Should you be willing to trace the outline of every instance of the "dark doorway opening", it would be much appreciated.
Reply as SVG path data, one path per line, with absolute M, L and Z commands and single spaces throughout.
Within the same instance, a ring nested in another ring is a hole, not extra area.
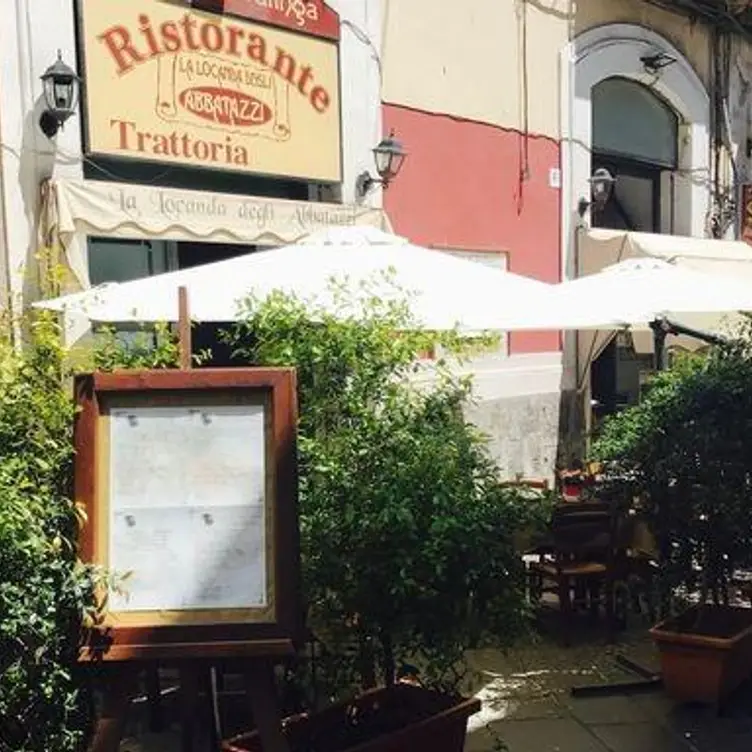
M 657 233 L 661 231 L 661 178 L 664 168 L 658 165 L 648 164 L 629 158 L 600 155 L 593 156 L 593 171 L 604 167 L 616 180 L 612 193 L 606 205 L 601 209 L 594 208 L 592 212 L 592 225 L 596 227 L 641 232 Z
M 193 350 L 195 354 L 207 350 L 211 351 L 211 358 L 204 366 L 209 367 L 229 367 L 241 365 L 233 356 L 233 348 L 223 341 L 223 333 L 231 331 L 233 327 L 233 322 L 199 322 L 193 326 Z M 177 246 L 177 260 L 179 269 L 185 269 L 230 259 L 257 251 L 259 246 L 247 245 L 207 243 L 199 242 L 181 242 Z M 218 296 L 223 295 L 223 290 L 217 290 L 213 293 Z

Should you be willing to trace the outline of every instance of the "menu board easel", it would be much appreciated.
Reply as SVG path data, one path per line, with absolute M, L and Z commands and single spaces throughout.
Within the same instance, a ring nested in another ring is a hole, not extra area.
M 75 428 L 75 493 L 88 514 L 81 541 L 81 559 L 111 571 L 117 579 L 101 597 L 106 605 L 102 623 L 87 634 L 80 651 L 80 661 L 105 663 L 113 677 L 92 747 L 94 752 L 117 751 L 127 708 L 137 681 L 137 668 L 151 662 L 174 662 L 185 668 L 207 662 L 242 661 L 248 676 L 252 711 L 266 750 L 286 750 L 273 685 L 273 663 L 294 652 L 302 628 L 300 591 L 296 472 L 296 383 L 293 369 L 211 369 L 98 373 L 76 378 L 75 391 L 79 410 Z M 188 691 L 187 719 L 194 717 L 196 691 Z M 196 672 L 184 671 L 186 685 L 195 680 Z M 183 749 L 193 749 L 187 737 Z

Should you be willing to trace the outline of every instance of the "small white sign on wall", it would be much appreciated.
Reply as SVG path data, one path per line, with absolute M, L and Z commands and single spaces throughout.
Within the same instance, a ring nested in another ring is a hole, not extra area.
M 508 253 L 501 251 L 481 251 L 440 248 L 441 251 L 462 259 L 485 265 L 491 268 L 504 271 L 508 270 Z M 496 357 L 501 356 L 508 357 L 508 336 L 502 332 L 498 347 L 492 349 L 486 353 L 486 355 Z M 503 303 L 500 297 L 499 304 Z

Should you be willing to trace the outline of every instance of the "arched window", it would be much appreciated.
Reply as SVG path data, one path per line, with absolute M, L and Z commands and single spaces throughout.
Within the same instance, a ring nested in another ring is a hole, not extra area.
M 623 157 L 669 168 L 676 168 L 678 160 L 678 118 L 673 109 L 647 87 L 637 82 L 625 78 L 613 77 L 599 82 L 592 88 L 592 150 L 600 154 Z

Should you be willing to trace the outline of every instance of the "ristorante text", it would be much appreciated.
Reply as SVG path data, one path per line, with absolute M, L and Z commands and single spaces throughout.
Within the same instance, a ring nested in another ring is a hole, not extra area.
M 289 50 L 270 43 L 255 27 L 245 27 L 231 23 L 222 23 L 187 13 L 182 18 L 154 24 L 148 14 L 139 14 L 134 30 L 120 24 L 111 26 L 96 37 L 105 48 L 115 65 L 116 74 L 123 76 L 145 63 L 162 55 L 207 53 L 231 60 L 247 60 L 266 68 L 282 78 L 321 115 L 327 113 L 332 103 L 331 95 L 326 87 L 317 82 L 314 65 L 299 61 Z M 213 141 L 204 141 L 182 134 L 164 135 L 142 131 L 136 123 L 120 118 L 112 118 L 110 125 L 122 150 L 148 152 L 158 155 L 211 161 L 240 166 L 249 164 L 250 159 L 247 150 L 228 137 Z

